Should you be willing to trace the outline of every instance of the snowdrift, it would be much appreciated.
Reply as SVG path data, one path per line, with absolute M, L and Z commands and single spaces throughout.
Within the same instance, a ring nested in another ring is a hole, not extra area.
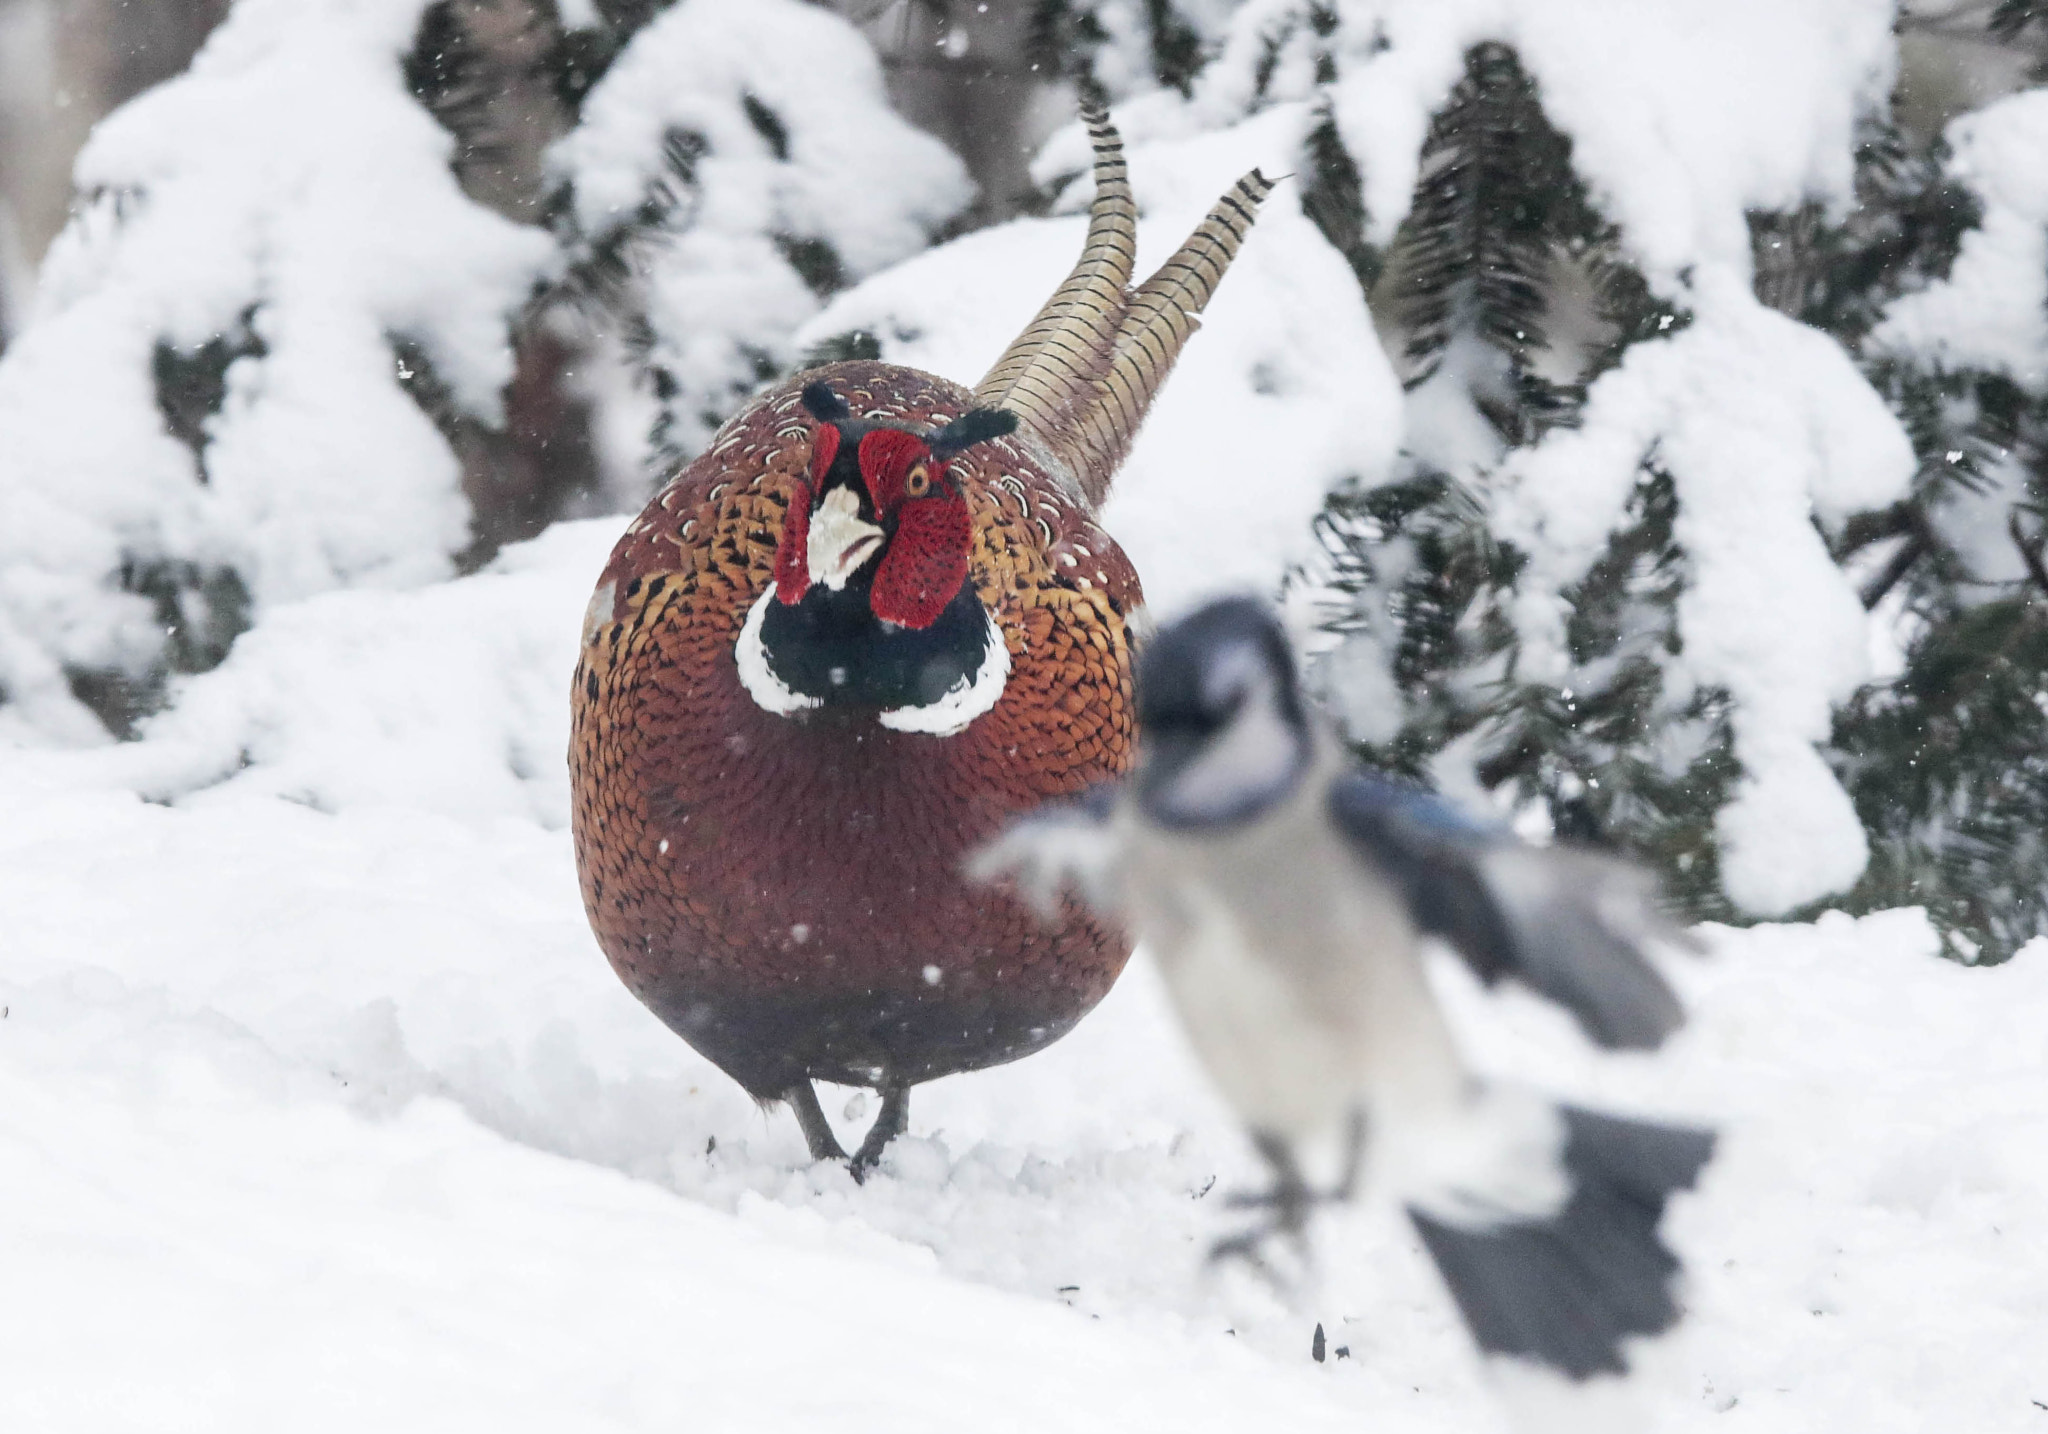
M 283 608 L 134 745 L 0 751 L 0 1008 L 0 1263 L 8 1272 L 0 1422 L 14 1428 L 741 1428 L 1470 1429 L 1498 1421 L 1449 1307 L 1401 1225 L 1353 1211 L 1323 1225 L 1321 1285 L 1289 1303 L 1237 1274 L 1203 1271 L 1206 1243 L 1231 1226 L 1218 1197 L 1257 1173 L 1188 1057 L 1143 958 L 1097 1014 L 1037 1059 L 933 1085 L 875 1181 L 808 1165 L 793 1121 L 767 1115 L 657 1024 L 612 977 L 582 921 L 563 818 L 566 687 L 584 592 L 618 523 L 565 524 L 474 577 L 412 593 L 334 592 Z M 1443 977 L 1478 1061 L 1616 1107 L 1708 1118 L 1725 1126 L 1724 1154 L 1669 1221 L 1693 1272 L 1688 1331 L 1652 1373 L 1663 1427 L 2035 1430 L 2048 1362 L 2048 964 L 2037 950 L 1987 971 L 1945 963 L 1923 918 L 1906 913 L 1712 934 L 1712 956 L 1676 969 L 1696 1020 L 1659 1059 L 1597 1058 L 1554 1012 Z M 1343 1355 L 1309 1360 L 1315 1323 Z

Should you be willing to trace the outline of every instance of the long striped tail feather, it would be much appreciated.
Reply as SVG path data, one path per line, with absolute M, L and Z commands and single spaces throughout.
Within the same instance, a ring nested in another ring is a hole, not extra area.
M 1101 504 L 1151 405 L 1274 184 L 1256 170 L 1239 179 L 1160 269 L 1134 291 L 1130 286 L 1136 249 L 1136 216 L 1119 135 L 1105 111 L 1087 104 L 1081 112 L 1093 145 L 1095 190 L 1085 248 L 1071 273 L 984 378 L 974 394 L 980 406 L 1007 408 L 1066 468 L 1090 503 Z

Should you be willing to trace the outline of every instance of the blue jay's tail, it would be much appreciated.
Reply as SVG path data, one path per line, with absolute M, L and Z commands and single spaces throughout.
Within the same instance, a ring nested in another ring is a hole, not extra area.
M 1555 1214 L 1483 1224 L 1449 1223 L 1411 1205 L 1408 1212 L 1484 1354 L 1528 1361 L 1581 1382 L 1601 1373 L 1627 1374 L 1622 1345 L 1629 1336 L 1653 1336 L 1675 1324 L 1679 1314 L 1673 1288 L 1680 1264 L 1659 1238 L 1658 1227 L 1669 1193 L 1690 1186 L 1714 1149 L 1710 1131 L 1646 1123 L 1563 1106 L 1564 1140 L 1560 1159 L 1570 1192 Z

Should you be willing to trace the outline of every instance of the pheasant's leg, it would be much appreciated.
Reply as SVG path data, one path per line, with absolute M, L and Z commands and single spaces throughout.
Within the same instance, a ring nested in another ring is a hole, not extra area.
M 850 1168 L 856 1180 L 862 1180 L 878 1161 L 889 1142 L 907 1128 L 908 1083 L 886 1079 L 880 1087 L 881 1107 L 875 1122 L 851 1161 Z
M 799 1122 L 813 1161 L 842 1160 L 848 1158 L 822 1112 L 814 1086 L 809 1079 L 800 1079 L 785 1092 L 783 1098 L 787 1101 Z

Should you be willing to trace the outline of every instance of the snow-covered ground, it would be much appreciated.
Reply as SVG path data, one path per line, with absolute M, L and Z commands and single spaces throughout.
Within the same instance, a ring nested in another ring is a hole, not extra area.
M 807 1163 L 792 1119 L 760 1111 L 638 1006 L 610 974 L 582 920 L 565 826 L 566 685 L 580 611 L 617 520 L 560 526 L 478 576 L 410 593 L 339 591 L 279 609 L 135 745 L 82 751 L 0 750 L 0 1426 L 8 1430 L 545 1429 L 1486 1429 L 1500 1426 L 1451 1311 L 1402 1226 L 1366 1210 L 1324 1222 L 1318 1286 L 1286 1299 L 1239 1272 L 1204 1270 L 1206 1243 L 1234 1226 L 1218 1196 L 1256 1177 L 1250 1155 L 1190 1061 L 1142 957 L 1103 1007 L 1058 1047 L 1018 1065 L 920 1088 L 907 1137 L 866 1187 Z M 1671 1430 L 2048 1430 L 2048 953 L 1980 971 L 1945 963 L 1918 913 L 1711 934 L 1711 956 L 1676 966 L 1695 1023 L 1657 1058 L 1598 1058 L 1535 1001 L 1486 999 L 1447 969 L 1443 981 L 1479 1061 L 1606 1104 L 1711 1119 L 1726 1129 L 1722 1156 L 1667 1221 L 1691 1268 L 1689 1324 L 1650 1371 L 1652 1406 Z M 1310 1361 L 1315 1323 L 1342 1357 Z
M 1256 1164 L 1186 1052 L 1143 954 L 1100 1010 L 1040 1057 L 919 1089 L 910 1126 L 868 1185 L 807 1161 L 793 1119 L 761 1111 L 626 995 L 584 925 L 567 835 L 567 687 L 584 600 L 624 517 L 561 526 L 452 583 L 454 461 L 397 386 L 383 335 L 410 333 L 485 414 L 503 372 L 502 318 L 551 260 L 512 227 L 459 210 L 444 137 L 407 98 L 395 63 L 425 0 L 246 0 L 196 76 L 106 125 L 81 175 L 106 189 L 46 278 L 46 328 L 18 338 L 0 382 L 0 871 L 0 1431 L 549 1430 L 1488 1430 L 1502 1425 L 1451 1309 L 1403 1224 L 1366 1208 L 1325 1218 L 1315 1286 L 1288 1294 L 1202 1260 Z M 1749 887 L 1759 911 L 1795 905 L 1853 873 L 1856 831 L 1809 747 L 1858 670 L 1860 608 L 1815 546 L 1810 514 L 1886 502 L 1907 471 L 1894 429 L 1839 353 L 1798 338 L 1748 296 L 1746 211 L 1847 198 L 1851 121 L 1891 84 L 1891 6 L 1882 0 L 1670 5 L 1393 0 L 1347 6 L 1327 94 L 1292 0 L 1247 5 L 1206 88 L 1122 105 L 1149 268 L 1243 169 L 1287 170 L 1324 103 L 1361 164 L 1376 239 L 1402 218 L 1427 122 L 1477 37 L 1512 39 L 1651 279 L 1683 297 L 1696 325 L 1602 381 L 1591 416 L 1521 471 L 1524 534 L 1552 596 L 1596 553 L 1646 445 L 1664 444 L 1730 560 L 1687 661 L 1751 664 Z M 1438 973 L 1476 1062 L 1602 1105 L 1715 1122 L 1722 1154 L 1666 1222 L 1691 1271 L 1686 1325 L 1645 1364 L 1646 1402 L 1666 1430 L 2048 1433 L 2048 944 L 1988 971 L 1945 963 L 1922 916 L 1709 932 L 1710 955 L 1675 967 L 1695 1023 L 1657 1057 L 1596 1058 L 1555 1011 Z M 597 228 L 651 174 L 667 123 L 691 118 L 739 157 L 654 285 L 657 350 L 696 393 L 730 384 L 738 337 L 786 350 L 866 327 L 891 358 L 971 380 L 1072 262 L 1085 183 L 1055 209 L 881 268 L 964 198 L 951 161 L 833 130 L 832 164 L 809 164 L 809 140 L 882 92 L 864 49 L 824 83 L 833 22 L 808 6 L 723 0 L 673 10 L 648 41 L 702 63 L 680 90 L 666 49 L 620 64 L 593 127 L 561 153 Z M 1163 610 L 1228 584 L 1273 588 L 1332 481 L 1375 478 L 1429 423 L 1403 396 L 1351 276 L 1288 192 L 1271 204 L 1122 475 L 1106 514 Z M 1956 135 L 1990 218 L 1948 284 L 1893 313 L 1896 349 L 1974 355 L 2035 383 L 2041 204 L 2028 161 L 2038 95 Z M 137 554 L 253 573 L 256 625 L 133 744 L 101 745 L 60 663 L 113 663 L 161 637 L 110 576 Z M 253 306 L 264 347 L 238 358 L 201 484 L 145 384 L 159 337 L 191 347 Z M 821 224 L 859 285 L 823 307 L 768 255 L 782 205 Z M 1805 570 L 1714 507 L 1759 449 L 1777 459 L 1769 531 L 1814 559 Z M 363 251 L 410 261 L 336 267 L 333 223 L 381 225 L 392 193 L 436 215 Z M 797 138 L 795 169 L 768 169 L 771 133 L 728 111 L 764 84 Z M 819 48 L 803 65 L 773 44 L 702 45 L 710 27 L 795 26 Z M 292 406 L 301 344 L 328 349 L 353 335 L 318 403 Z M 850 156 L 887 165 L 902 211 L 854 211 Z M 369 188 L 340 198 L 242 158 L 275 150 Z M 240 208 L 176 200 L 245 170 L 265 177 Z M 383 547 L 300 543 L 313 511 Z M 248 237 L 274 232 L 320 240 L 291 268 Z M 1838 613 L 1814 653 L 1777 612 Z M 1231 88 L 1272 58 L 1280 79 L 1262 110 Z M 1040 161 L 1042 179 L 1079 168 L 1078 128 Z M 382 150 L 331 116 L 342 105 L 377 118 Z M 281 150 L 257 112 L 321 140 Z M 1772 442 L 1731 450 L 1727 434 L 1767 420 Z M 860 1123 L 865 1097 L 839 1091 L 827 1109 Z

